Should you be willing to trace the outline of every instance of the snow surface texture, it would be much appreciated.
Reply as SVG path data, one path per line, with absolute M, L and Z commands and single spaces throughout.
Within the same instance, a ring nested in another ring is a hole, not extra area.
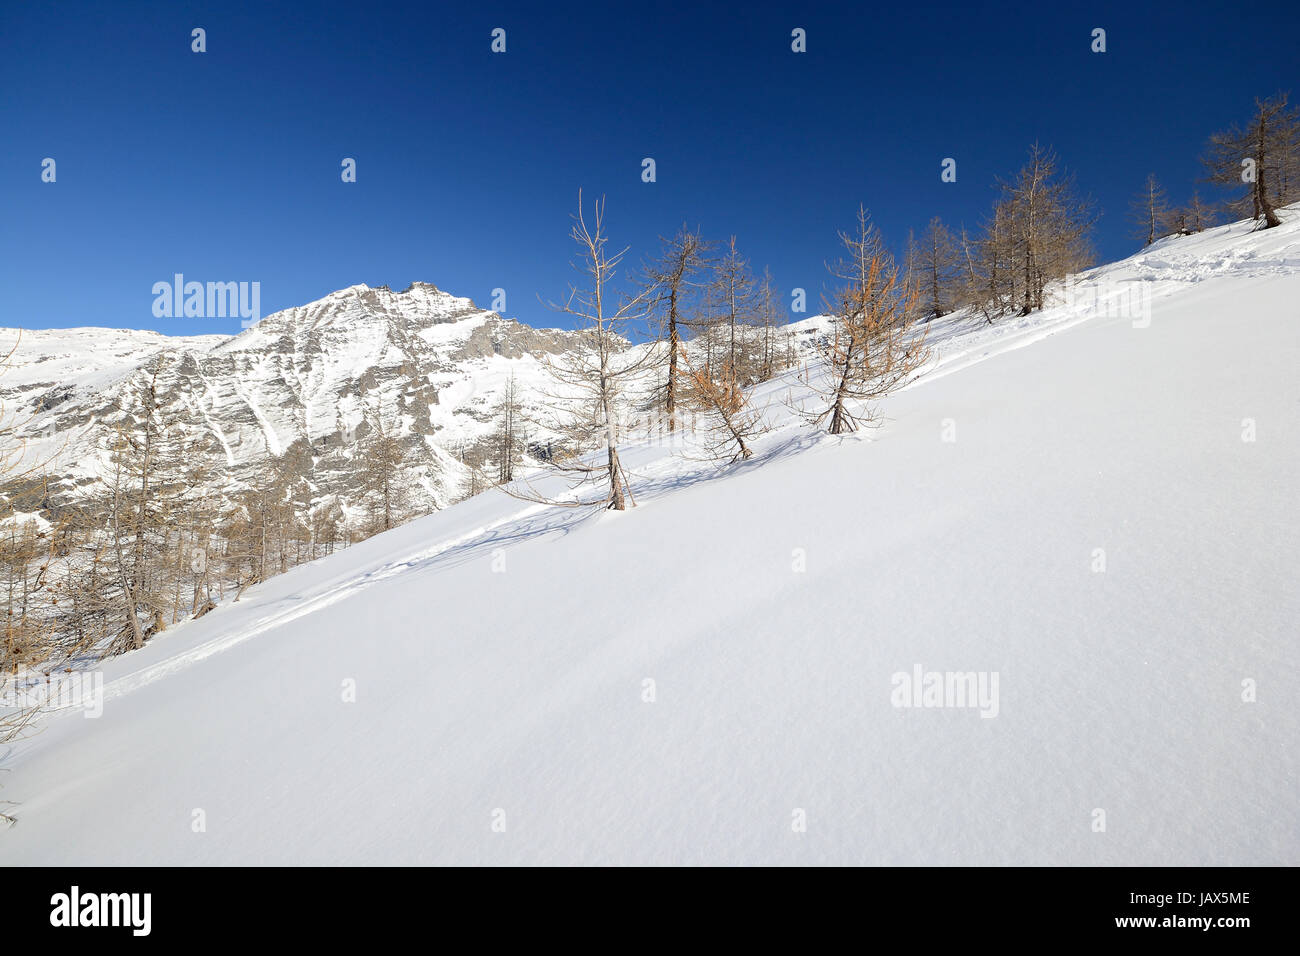
M 2 796 L 18 823 L 0 831 L 0 862 L 8 864 L 443 863 L 1300 864 L 1297 659 L 1300 435 L 1300 209 L 1283 228 L 1252 234 L 1245 223 L 1160 243 L 1132 259 L 1085 274 L 1077 286 L 1107 295 L 1143 282 L 1150 323 L 1072 303 L 982 329 L 970 320 L 936 322 L 934 370 L 884 403 L 885 427 L 840 441 L 798 427 L 783 402 L 801 391 L 794 375 L 758 391 L 776 426 L 749 463 L 720 471 L 656 444 L 625 448 L 640 507 L 621 515 L 532 506 L 493 491 L 279 577 L 107 664 L 102 717 L 57 712 L 5 755 Z M 924 670 L 998 673 L 998 710 L 894 707 L 893 674 Z

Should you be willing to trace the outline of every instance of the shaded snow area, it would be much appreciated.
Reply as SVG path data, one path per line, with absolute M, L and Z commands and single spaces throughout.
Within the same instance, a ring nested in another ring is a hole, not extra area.
M 839 440 L 809 431 L 786 407 L 806 394 L 795 373 L 755 393 L 774 425 L 750 462 L 720 470 L 662 443 L 625 447 L 639 507 L 619 515 L 531 505 L 492 491 L 283 575 L 103 666 L 102 716 L 55 712 L 3 756 L 0 797 L 18 823 L 0 830 L 0 862 L 7 864 L 451 863 L 1300 864 L 1298 656 L 1300 517 L 1300 209 L 1283 228 L 1253 234 L 1245 223 L 1159 243 L 1132 259 L 1086 273 L 1047 311 L 986 326 L 967 316 L 934 323 L 935 366 L 882 404 L 883 427 Z

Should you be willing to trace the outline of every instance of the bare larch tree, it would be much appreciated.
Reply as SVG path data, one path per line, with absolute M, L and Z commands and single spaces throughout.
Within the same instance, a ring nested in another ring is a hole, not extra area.
M 717 323 L 726 327 L 724 366 L 739 374 L 743 365 L 748 365 L 744 337 L 744 327 L 752 324 L 758 313 L 756 284 L 749 267 L 749 262 L 738 251 L 735 235 L 729 238 L 715 263 L 714 298 L 719 307 Z M 741 337 L 738 344 L 738 329 Z
M 954 309 L 954 297 L 952 288 L 956 279 L 957 268 L 956 263 L 957 255 L 955 242 L 950 232 L 938 216 L 931 219 L 921 240 L 918 251 L 921 293 L 926 321 L 941 317 Z
M 1169 203 L 1165 192 L 1153 172 L 1146 177 L 1142 188 L 1132 201 L 1130 207 L 1130 220 L 1134 227 L 1133 237 L 1142 241 L 1144 247 L 1152 244 L 1164 233 L 1170 213 Z
M 648 284 L 621 296 L 616 287 L 620 265 L 627 251 L 610 252 L 604 221 L 605 199 L 597 200 L 589 223 L 580 191 L 578 208 L 570 233 L 580 252 L 574 266 L 584 277 L 582 287 L 572 283 L 563 303 L 550 302 L 550 307 L 569 316 L 577 326 L 578 348 L 542 359 L 558 388 L 549 398 L 555 416 L 552 422 L 570 448 L 567 453 L 553 455 L 552 466 L 577 478 L 577 485 L 594 485 L 600 489 L 597 495 L 562 501 L 546 499 L 548 503 L 575 506 L 602 506 L 619 512 L 635 505 L 628 478 L 619 455 L 619 400 L 655 358 L 656 348 L 629 349 L 629 340 L 635 329 L 645 323 L 658 288 Z M 603 445 L 602 461 L 592 462 L 582 456 L 594 441 Z
M 822 375 L 819 381 L 807 380 L 819 391 L 825 407 L 804 416 L 815 425 L 826 423 L 830 434 L 841 434 L 877 420 L 874 404 L 916 373 L 929 357 L 924 327 L 911 319 L 916 293 L 900 288 L 897 269 L 864 207 L 859 208 L 857 229 L 852 233 L 840 232 L 844 258 L 827 268 L 841 284 L 825 304 L 834 321 L 831 336 L 818 347 Z
M 1300 199 L 1300 115 L 1295 107 L 1289 107 L 1287 93 L 1279 93 L 1267 99 L 1255 101 L 1255 114 L 1245 128 L 1236 126 L 1212 135 L 1203 161 L 1208 181 L 1235 192 L 1247 186 L 1244 193 L 1230 200 L 1230 205 L 1243 212 L 1248 211 L 1254 220 L 1264 219 L 1264 229 L 1282 224 L 1276 209 Z
M 514 468 L 520 457 L 523 441 L 521 433 L 521 404 L 518 386 L 513 371 L 509 377 L 495 411 L 495 424 L 490 440 L 497 464 L 497 481 L 501 484 L 509 483 L 514 477 Z
M 728 360 L 711 369 L 693 363 L 684 347 L 681 358 L 685 376 L 684 397 L 691 407 L 702 413 L 701 426 L 697 429 L 705 454 L 712 460 L 730 462 L 749 459 L 752 455 L 751 442 L 766 430 L 761 414 L 753 408 L 737 373 Z
M 654 289 L 653 303 L 660 320 L 661 334 L 666 340 L 666 380 L 661 401 L 669 432 L 675 431 L 681 381 L 679 362 L 687 319 L 687 300 L 697 285 L 698 276 L 707 265 L 708 244 L 703 241 L 698 232 L 683 224 L 675 235 L 669 238 L 661 237 L 662 248 L 658 259 L 645 268 L 645 281 L 648 288 Z

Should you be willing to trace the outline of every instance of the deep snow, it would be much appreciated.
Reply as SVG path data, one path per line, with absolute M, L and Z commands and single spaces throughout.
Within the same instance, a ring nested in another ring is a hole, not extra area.
M 776 425 L 752 461 L 720 472 L 654 443 L 624 449 L 640 507 L 622 514 L 546 509 L 491 492 L 282 576 L 106 665 L 102 717 L 55 713 L 3 757 L 0 795 L 19 822 L 0 832 L 0 861 L 13 864 L 432 863 L 1300 864 L 1297 672 L 1300 433 L 1300 210 L 1286 227 L 1252 235 L 1245 223 L 1160 243 L 1132 259 L 1085 274 L 1068 304 L 983 329 L 970 320 L 936 322 L 937 367 L 883 404 L 884 427 L 839 441 L 798 427 L 782 400 L 801 395 L 795 375 L 758 391 Z M 893 706 L 893 674 L 923 670 L 997 673 L 998 713 Z M 1136 287 L 1151 310 L 1139 319 L 1082 305 Z

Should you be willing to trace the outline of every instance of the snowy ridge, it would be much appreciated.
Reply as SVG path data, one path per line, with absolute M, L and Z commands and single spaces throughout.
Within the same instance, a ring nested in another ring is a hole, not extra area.
M 104 475 L 103 444 L 158 367 L 161 415 L 182 421 L 185 432 L 208 432 L 220 446 L 225 466 L 211 479 L 218 492 L 247 487 L 261 465 L 298 444 L 311 455 L 317 500 L 350 499 L 349 466 L 356 434 L 366 432 L 365 418 L 377 415 L 392 432 L 407 439 L 412 463 L 406 481 L 423 511 L 442 507 L 461 496 L 467 473 L 448 451 L 474 444 L 490 432 L 492 410 L 511 373 L 526 387 L 544 375 L 539 358 L 574 346 L 572 333 L 529 329 L 424 282 L 399 292 L 357 284 L 313 302 L 276 313 L 236 336 L 165 337 L 154 333 L 75 329 L 0 333 L 0 342 L 16 346 L 9 368 L 0 379 L 0 397 L 27 444 L 29 463 L 51 460 L 56 500 L 75 500 Z

